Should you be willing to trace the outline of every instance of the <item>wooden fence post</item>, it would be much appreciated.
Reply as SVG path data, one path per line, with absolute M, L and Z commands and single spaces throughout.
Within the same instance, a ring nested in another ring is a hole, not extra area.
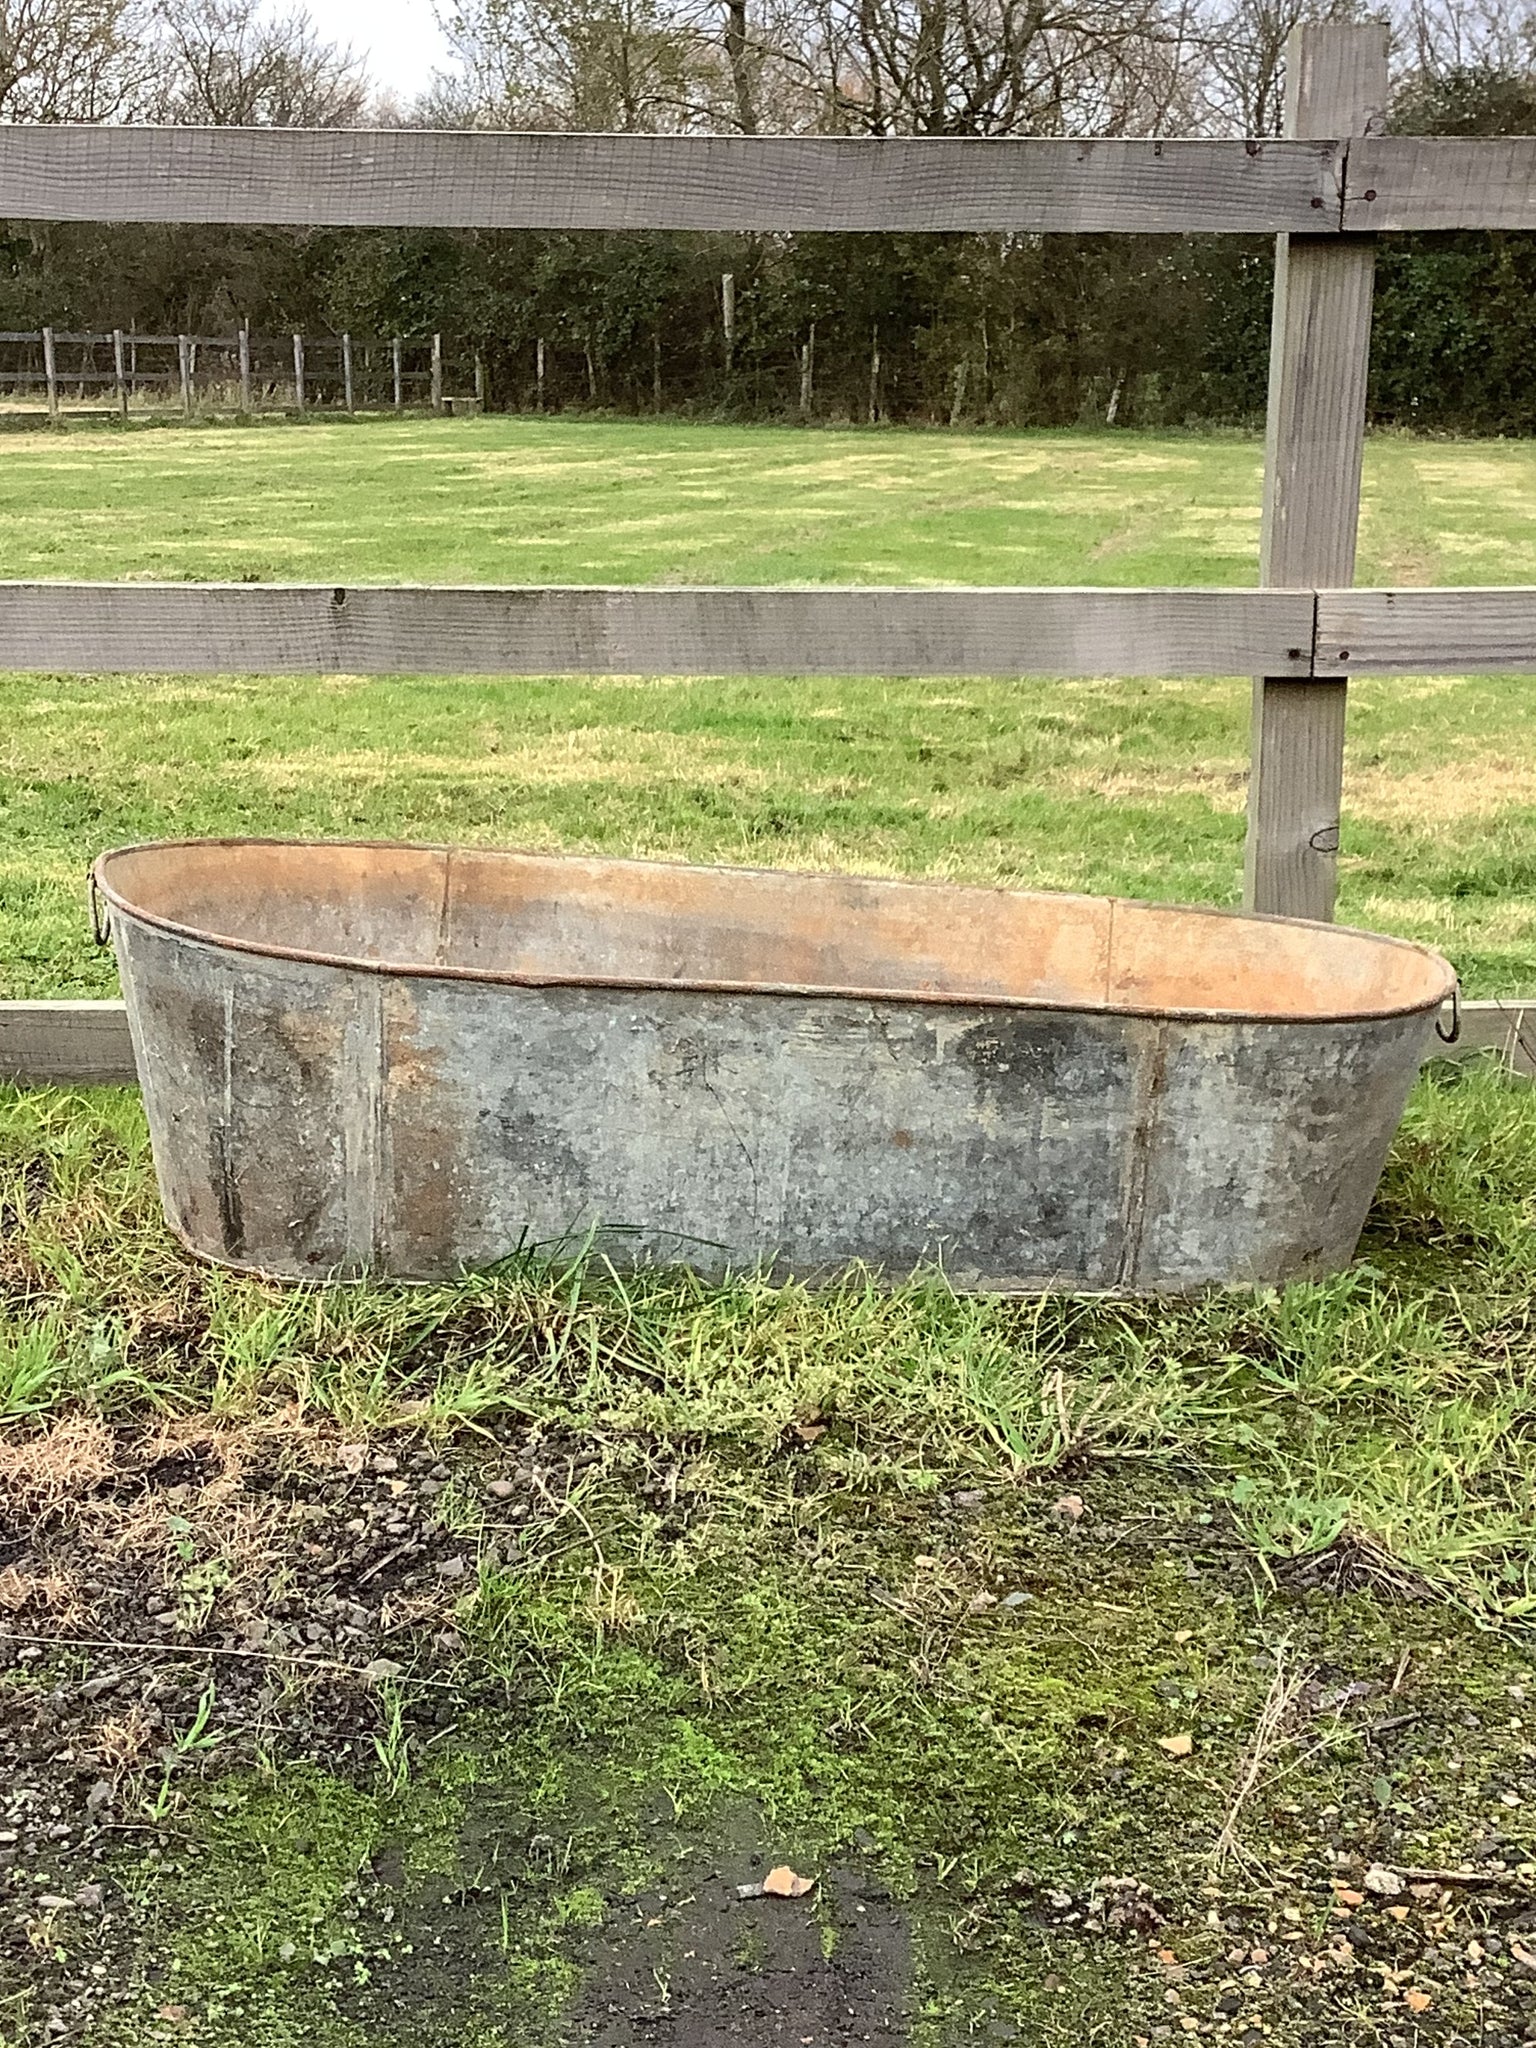
M 722 324 L 725 369 L 728 376 L 733 372 L 735 351 L 736 313 L 735 277 L 733 272 L 723 272 L 721 278 Z
M 485 360 L 481 352 L 477 350 L 474 355 L 474 379 L 476 403 L 482 412 L 485 408 L 487 393 L 487 376 Z
M 243 322 L 238 335 L 238 358 L 240 389 L 240 406 L 242 414 L 249 415 L 252 411 L 252 383 L 249 321 Z
M 813 403 L 816 324 L 814 320 L 810 323 L 806 341 L 800 350 L 800 386 L 799 409 L 802 420 L 810 417 Z
M 46 325 L 41 331 L 43 350 L 47 405 L 50 421 L 57 424 L 59 413 L 56 362 L 53 330 Z
M 125 368 L 124 336 L 122 330 L 115 328 L 112 334 L 115 393 L 118 410 L 121 417 L 127 420 L 129 407 Z
M 393 382 L 393 405 L 396 412 L 403 410 L 403 385 L 402 340 L 397 336 L 392 338 L 391 347 Z
M 1367 237 L 1281 235 L 1277 237 L 1260 578 L 1265 586 L 1339 588 L 1353 581 L 1365 419 L 1374 265 L 1374 243 Z M 1249 909 L 1327 920 L 1334 914 L 1347 687 L 1345 679 L 1303 682 L 1255 678 L 1244 899 Z M 1381 118 L 1387 94 L 1387 29 L 1378 25 L 1311 24 L 1294 30 L 1287 46 L 1286 136 L 1302 139 L 1358 137 Z
M 349 332 L 343 332 L 341 342 L 344 393 L 344 409 L 349 415 L 355 412 L 352 346 Z
M 431 361 L 431 403 L 434 413 L 443 413 L 444 407 L 442 338 L 440 333 L 434 333 L 432 338 Z
M 294 333 L 292 337 L 295 399 L 295 408 L 300 414 L 304 413 L 306 400 L 305 379 L 305 358 L 302 334 Z
M 545 409 L 546 361 L 546 347 L 544 339 L 540 336 L 536 343 L 536 408 L 541 414 Z
M 190 418 L 192 409 L 189 336 L 180 333 L 177 341 L 180 400 L 183 417 Z

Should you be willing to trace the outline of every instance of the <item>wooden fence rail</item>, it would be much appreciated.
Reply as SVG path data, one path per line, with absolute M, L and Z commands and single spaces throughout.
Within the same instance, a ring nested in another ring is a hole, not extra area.
M 1458 226 L 1536 227 L 1536 143 L 1526 139 L 1294 138 L 1281 141 L 904 137 L 865 138 L 619 135 L 13 126 L 0 128 L 0 215 L 30 220 L 343 226 L 796 231 L 1199 232 L 1328 234 Z
M 907 588 L 856 586 L 348 586 L 281 584 L 60 582 L 0 582 L 0 671 L 54 673 L 459 675 L 716 674 L 1214 676 L 1262 673 L 1281 692 L 1345 673 L 1536 672 L 1536 588 L 1342 591 L 1103 587 Z
M 1315 601 L 1313 593 L 1201 590 L 945 589 L 728 587 L 478 586 L 468 587 L 49 583 L 0 583 L 0 670 L 41 672 L 456 674 L 1234 674 L 1262 663 L 1301 679 L 1311 672 Z

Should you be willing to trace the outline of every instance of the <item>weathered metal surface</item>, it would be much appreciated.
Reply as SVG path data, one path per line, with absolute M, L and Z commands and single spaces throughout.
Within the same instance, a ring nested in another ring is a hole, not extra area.
M 938 1262 L 961 1287 L 1171 1290 L 1322 1274 L 1347 1263 L 1452 971 L 1428 950 L 1335 927 L 1083 898 L 844 878 L 426 848 L 245 842 L 166 844 L 105 854 L 95 872 L 111 918 L 166 1210 L 188 1246 L 209 1258 L 295 1280 L 372 1273 L 430 1280 L 528 1248 L 594 1242 L 613 1257 L 822 1275 L 858 1259 L 893 1275 Z

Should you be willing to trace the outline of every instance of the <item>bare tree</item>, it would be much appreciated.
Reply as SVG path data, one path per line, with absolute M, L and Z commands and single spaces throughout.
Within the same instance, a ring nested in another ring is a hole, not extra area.
M 811 31 L 804 47 L 805 62 L 820 76 L 824 126 L 851 132 L 953 134 L 1041 134 L 1157 132 L 1187 96 L 1186 73 L 1195 48 L 1190 31 L 1189 0 L 807 0 Z
M 1394 40 L 1400 60 L 1416 75 L 1434 77 L 1477 72 L 1514 75 L 1536 69 L 1536 7 L 1528 0 L 1407 0 L 1396 13 Z
M 1206 125 L 1257 137 L 1279 134 L 1284 122 L 1284 61 L 1287 42 L 1294 28 L 1317 21 L 1351 22 L 1379 16 L 1380 8 L 1359 0 L 1218 0 L 1205 17 L 1205 83 Z
M 756 133 L 758 124 L 754 88 L 754 52 L 749 32 L 746 0 L 725 0 L 723 42 L 731 79 L 737 126 L 743 134 Z
M 438 19 L 461 67 L 458 76 L 437 77 L 420 112 L 435 123 L 452 116 L 495 125 L 629 132 L 663 131 L 729 125 L 722 116 L 725 78 L 720 49 L 702 42 L 692 21 L 665 0 L 453 0 Z
M 282 15 L 267 15 L 260 0 L 159 0 L 155 16 L 160 78 L 155 114 L 162 121 L 221 126 L 344 126 L 360 120 L 369 104 L 369 85 L 360 61 L 349 50 L 327 42 L 301 5 Z
M 141 21 L 132 0 L 0 0 L 0 119 L 9 122 L 95 122 L 118 117 L 132 105 L 146 72 Z

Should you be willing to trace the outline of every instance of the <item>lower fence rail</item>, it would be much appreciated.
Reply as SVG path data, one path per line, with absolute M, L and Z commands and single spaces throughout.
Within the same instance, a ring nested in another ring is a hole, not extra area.
M 0 1001 L 0 1082 L 28 1086 L 135 1085 L 137 1076 L 124 1003 L 110 1000 Z M 1459 1011 L 1460 1032 L 1453 1044 L 1436 1043 L 1431 1057 L 1458 1059 L 1489 1053 L 1516 1074 L 1536 1078 L 1536 1000 L 1501 999 L 1461 1003 Z M 1452 1008 L 1447 1004 L 1441 1027 L 1448 1036 L 1454 1026 Z

